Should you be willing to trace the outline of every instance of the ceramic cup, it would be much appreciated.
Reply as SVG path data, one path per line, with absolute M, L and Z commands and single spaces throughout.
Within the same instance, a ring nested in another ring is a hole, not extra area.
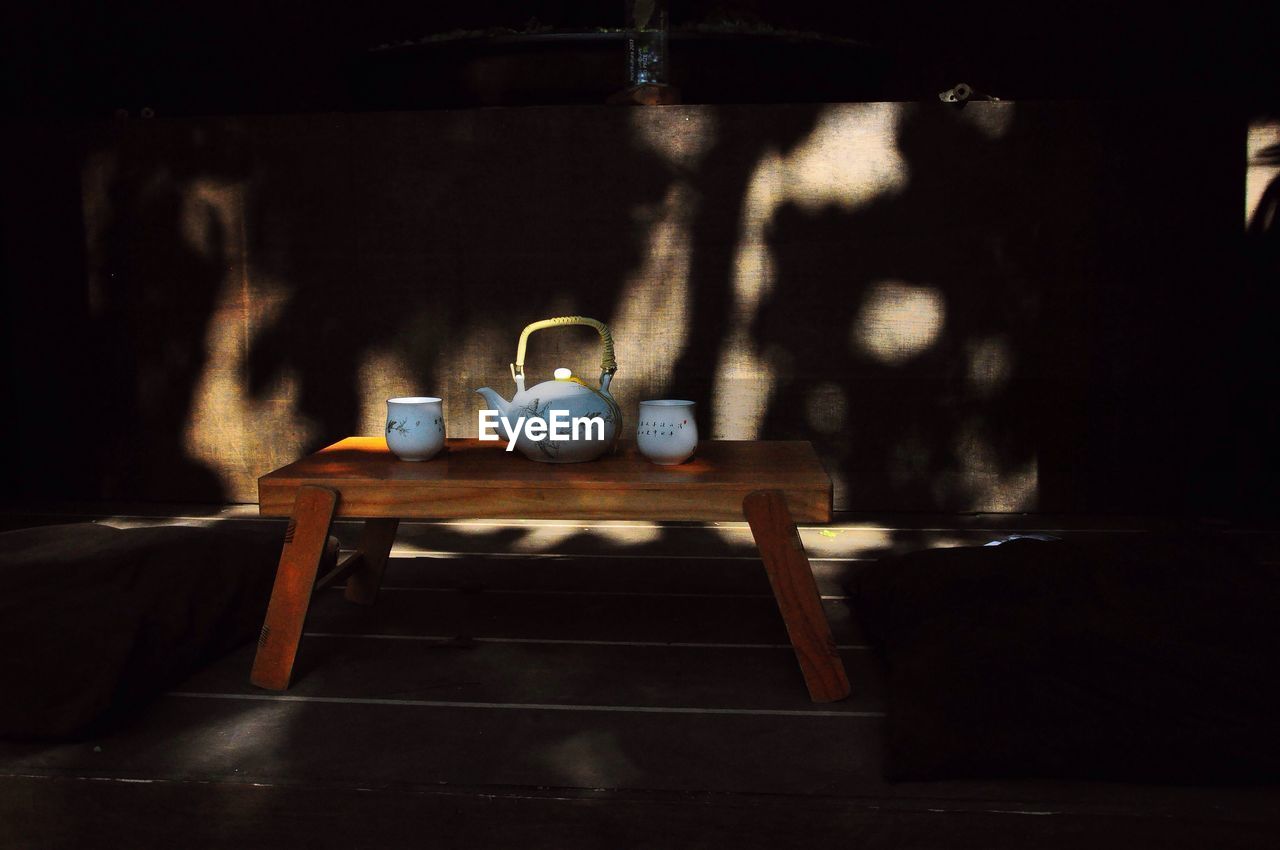
M 651 462 L 661 465 L 674 465 L 682 463 L 690 458 L 696 449 L 698 440 L 697 428 L 694 416 L 695 404 L 691 400 L 662 400 L 640 401 L 636 440 L 639 452 Z
M 389 399 L 385 433 L 389 450 L 402 461 L 425 461 L 431 459 L 443 448 L 445 441 L 445 430 L 441 398 L 430 397 L 402 397 Z

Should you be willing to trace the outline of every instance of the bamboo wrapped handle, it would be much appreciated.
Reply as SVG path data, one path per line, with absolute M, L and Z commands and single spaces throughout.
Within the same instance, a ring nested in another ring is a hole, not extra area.
M 519 339 L 516 361 L 512 365 L 513 377 L 524 377 L 524 364 L 528 338 L 534 331 L 555 327 L 571 325 L 582 325 L 594 328 L 599 334 L 603 343 L 602 364 L 602 372 L 611 376 L 618 369 L 614 353 L 614 343 L 609 329 L 604 323 L 591 318 L 579 316 L 564 316 L 533 322 L 524 328 Z

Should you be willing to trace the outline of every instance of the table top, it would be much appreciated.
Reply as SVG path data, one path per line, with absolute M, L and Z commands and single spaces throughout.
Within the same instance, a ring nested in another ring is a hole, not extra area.
M 678 466 L 659 466 L 645 460 L 630 441 L 621 443 L 615 453 L 591 462 L 568 464 L 539 463 L 505 450 L 505 443 L 450 438 L 441 454 L 427 462 L 401 462 L 388 451 L 384 437 L 350 437 L 259 478 L 260 513 L 271 517 L 291 514 L 295 490 L 305 483 L 329 487 L 340 492 L 337 516 L 419 518 L 546 518 L 716 521 L 742 519 L 741 499 L 754 490 L 782 490 L 796 521 L 829 522 L 831 518 L 831 482 L 809 443 L 800 441 L 702 441 L 693 459 Z

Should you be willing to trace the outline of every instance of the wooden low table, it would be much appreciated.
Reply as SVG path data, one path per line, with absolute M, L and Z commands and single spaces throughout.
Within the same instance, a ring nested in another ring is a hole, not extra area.
M 452 438 L 443 453 L 427 463 L 401 462 L 389 453 L 384 437 L 351 437 L 259 478 L 260 515 L 291 518 L 250 679 L 253 684 L 276 691 L 288 688 L 312 592 L 345 577 L 347 600 L 370 605 L 376 597 L 400 519 L 459 519 L 463 518 L 688 521 L 747 521 L 751 528 L 811 698 L 820 703 L 846 698 L 850 690 L 795 522 L 830 522 L 832 485 L 808 442 L 710 441 L 701 443 L 693 460 L 678 466 L 654 466 L 638 454 L 633 444 L 623 444 L 615 454 L 594 462 L 561 465 L 538 463 L 505 451 L 504 443 Z M 366 520 L 357 549 L 325 575 L 317 577 L 334 517 Z

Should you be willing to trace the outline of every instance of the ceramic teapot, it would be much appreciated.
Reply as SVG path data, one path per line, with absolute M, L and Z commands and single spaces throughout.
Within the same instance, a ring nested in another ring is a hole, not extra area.
M 481 411 L 481 439 L 499 439 L 486 433 L 495 433 L 531 460 L 554 463 L 569 463 L 595 460 L 614 448 L 622 425 L 621 409 L 609 392 L 609 385 L 617 368 L 610 331 L 604 323 L 577 315 L 537 321 L 526 326 L 520 335 L 516 360 L 510 367 L 517 391 L 509 402 L 487 387 L 476 390 L 497 415 L 490 418 L 495 431 L 486 432 L 486 411 Z M 595 328 L 603 343 L 602 370 L 598 389 L 590 386 L 566 368 L 555 369 L 555 380 L 542 382 L 530 388 L 525 387 L 524 362 L 528 337 L 537 330 L 568 325 L 583 325 Z

